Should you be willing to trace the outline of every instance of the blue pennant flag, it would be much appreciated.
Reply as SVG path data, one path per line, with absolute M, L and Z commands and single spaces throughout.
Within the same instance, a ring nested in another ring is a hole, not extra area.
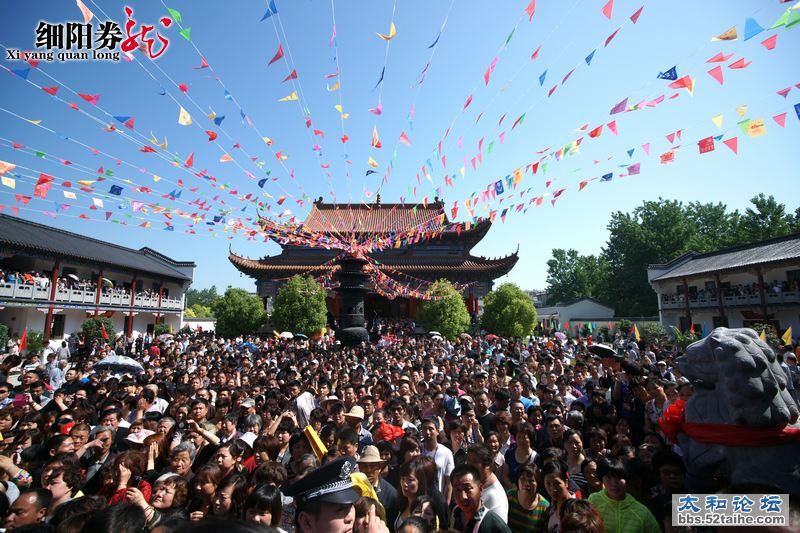
M 671 80 L 677 80 L 678 76 L 676 66 L 674 66 L 665 72 L 660 72 L 658 75 L 658 79 Z
M 794 108 L 799 120 L 800 120 L 800 103 L 794 105 Z
M 117 185 L 112 185 L 109 191 L 110 194 L 113 194 L 118 196 L 122 194 L 123 189 L 121 186 Z
M 366 176 L 377 173 L 377 171 L 371 169 L 366 171 Z
M 174 226 L 168 226 L 164 228 L 164 231 L 174 231 Z
M 591 66 L 590 65 L 596 51 L 597 50 L 593 50 L 585 59 L 587 66 Z
M 17 75 L 26 80 L 27 80 L 29 74 L 31 69 L 30 68 L 27 68 L 23 69 L 11 69 L 11 73 L 12 72 Z
M 266 178 L 264 178 L 258 181 L 258 186 L 263 189 L 264 186 L 268 179 Z
M 495 184 L 495 193 L 499 195 L 504 193 L 504 188 L 502 180 L 498 180 Z
M 429 49 L 433 48 L 438 42 L 441 36 L 441 31 L 440 31 L 435 40 L 430 46 L 428 46 Z
M 220 126 L 225 117 L 226 116 L 222 115 L 214 118 L 214 121 L 215 125 Z
M 227 89 L 225 89 L 224 94 L 224 98 L 232 101 L 232 96 Z
M 545 80 L 547 72 L 547 70 L 545 70 L 539 77 L 540 86 L 543 86 L 543 84 Z
M 613 173 L 610 173 L 603 175 L 600 180 L 602 182 L 604 182 L 611 181 L 613 177 Z
M 634 153 L 635 149 L 629 149 L 628 151 L 627 149 L 627 155 L 628 153 L 630 159 Z
M 745 24 L 744 36 L 744 40 L 746 41 L 764 31 L 764 28 L 760 26 L 756 20 L 752 18 L 747 18 Z
M 276 7 L 275 0 L 270 0 L 269 6 L 268 9 L 260 21 L 263 21 L 272 16 L 272 15 L 276 15 L 278 12 Z
M 124 124 L 126 122 L 132 118 L 129 116 L 113 116 L 113 118 L 119 122 Z

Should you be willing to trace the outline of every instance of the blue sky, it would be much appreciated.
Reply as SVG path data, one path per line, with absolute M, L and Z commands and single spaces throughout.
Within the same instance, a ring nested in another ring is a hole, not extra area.
M 772 1 L 647 2 L 637 25 L 628 19 L 643 3 L 615 0 L 610 21 L 600 12 L 606 0 L 539 0 L 532 22 L 523 11 L 529 1 L 335 1 L 336 47 L 330 47 L 333 21 L 331 1 L 277 1 L 278 15 L 261 22 L 267 2 L 237 2 L 222 10 L 219 3 L 173 0 L 166 4 L 182 13 L 182 27 L 191 27 L 191 43 L 179 35 L 177 23 L 165 29 L 156 22 L 168 13 L 160 2 L 84 1 L 99 19 L 125 23 L 124 5 L 132 6 L 137 23 L 155 24 L 171 43 L 158 61 L 91 61 L 40 63 L 25 79 L 0 71 L 0 108 L 49 128 L 53 133 L 0 110 L 0 159 L 18 165 L 15 191 L 0 185 L 0 205 L 21 207 L 20 216 L 132 247 L 150 246 L 178 259 L 196 261 L 195 287 L 254 286 L 227 262 L 228 248 L 251 258 L 279 252 L 278 246 L 225 231 L 225 219 L 255 217 L 255 207 L 239 198 L 250 193 L 269 203 L 287 195 L 283 207 L 302 219 L 309 207 L 295 203 L 304 196 L 359 202 L 377 190 L 396 147 L 390 181 L 381 190 L 383 202 L 415 199 L 432 198 L 440 185 L 448 210 L 459 201 L 458 221 L 468 219 L 463 201 L 520 167 L 537 160 L 539 149 L 556 150 L 583 136 L 579 154 L 547 161 L 547 172 L 526 173 L 513 203 L 477 205 L 477 216 L 565 188 L 554 207 L 547 196 L 541 205 L 499 220 L 474 253 L 499 257 L 520 248 L 520 260 L 508 279 L 528 288 L 545 288 L 546 262 L 553 247 L 575 248 L 584 253 L 598 253 L 606 240 L 609 215 L 659 197 L 720 202 L 742 210 L 758 192 L 768 192 L 795 208 L 797 117 L 791 107 L 800 101 L 797 55 L 800 25 L 764 32 L 744 42 L 744 20 L 750 16 L 767 28 L 791 5 Z M 31 50 L 38 21 L 80 21 L 81 15 L 74 2 L 44 1 L 6 6 L 0 45 Z M 187 235 L 188 220 L 173 216 L 174 231 L 166 231 L 164 214 L 133 212 L 132 199 L 195 212 L 192 199 L 230 210 L 213 228 L 202 221 Z M 203 169 L 238 193 L 221 192 L 187 169 L 170 165 L 171 155 L 138 152 L 152 134 L 183 162 L 193 152 L 195 172 Z M 656 74 L 672 67 L 695 78 L 694 96 L 670 88 Z M 748 105 L 744 118 L 764 119 L 768 135 L 751 139 L 737 130 L 737 106 Z M 714 152 L 699 156 L 696 141 L 712 135 L 739 136 L 738 156 L 718 141 Z M 40 172 L 57 178 L 46 199 L 34 198 L 25 209 L 13 194 L 31 195 Z M 626 96 L 631 103 L 667 96 L 656 108 L 610 116 L 608 111 Z M 253 124 L 248 126 L 209 69 L 195 70 L 200 60 L 195 44 Z M 724 85 L 709 76 L 707 59 L 720 52 L 734 55 L 722 65 Z M 665 135 L 683 130 L 674 164 L 660 165 L 658 155 L 672 148 Z M 116 121 L 104 114 L 134 117 L 134 131 L 115 123 L 128 136 L 102 131 L 102 125 Z M 95 179 L 100 166 L 115 173 L 88 193 L 76 189 L 76 180 Z M 595 140 L 576 130 L 588 122 L 590 129 L 616 119 L 618 136 L 605 129 Z M 473 158 L 483 137 L 483 164 L 460 175 L 463 158 Z M 740 36 L 736 41 L 710 42 L 710 38 L 736 25 Z M 97 119 L 71 109 L 37 87 L 60 86 L 57 96 Z M 578 182 L 614 171 L 612 182 L 594 181 L 578 193 Z M 620 165 L 641 163 L 641 174 L 620 178 Z M 453 127 L 442 145 L 447 167 L 432 153 L 453 120 Z M 197 125 L 178 125 L 179 106 L 186 108 Z M 186 189 L 177 201 L 160 197 L 177 188 L 179 178 Z M 386 34 L 393 19 L 398 32 L 388 45 L 375 32 Z M 102 96 L 95 107 L 69 91 Z M 379 173 L 365 177 L 369 155 L 379 163 Z M 76 200 L 63 197 L 63 180 L 72 181 Z M 744 69 L 730 69 L 728 65 L 741 57 L 753 62 Z M 226 117 L 219 128 L 204 115 L 212 111 Z M 374 125 L 384 148 L 369 149 Z M 770 52 L 760 42 L 777 33 L 777 46 Z M 112 184 L 124 186 L 120 198 L 107 199 Z M 787 111 L 786 128 L 780 128 L 771 117 Z M 486 86 L 483 76 L 495 56 L 499 59 Z M 21 70 L 28 65 L 4 59 L 0 65 Z M 294 86 L 282 81 L 294 68 L 299 74 Z M 244 173 L 263 179 L 271 171 L 263 190 Z M 281 43 L 285 57 L 267 67 Z M 433 183 L 415 178 L 425 165 Z M 94 197 L 104 200 L 103 209 L 88 210 Z M 411 147 L 396 143 L 401 131 L 411 139 Z M 310 110 L 313 126 L 307 129 L 302 107 Z M 456 174 L 452 187 L 444 187 L 444 176 Z M 217 132 L 217 142 L 209 142 L 204 129 Z M 277 101 L 297 90 L 298 101 Z M 380 95 L 383 114 L 371 115 Z M 416 83 L 433 53 L 423 84 Z M 604 40 L 620 26 L 620 31 L 606 48 Z M 341 96 L 345 121 L 334 108 Z M 281 166 L 274 154 L 278 151 L 289 156 Z M 428 49 L 448 17 L 436 47 Z M 511 131 L 512 123 L 524 112 L 524 122 Z M 721 131 L 710 119 L 723 114 Z M 52 218 L 57 204 L 72 204 Z M 71 139 L 102 151 L 98 156 Z M 343 131 L 350 139 L 345 148 L 339 140 Z M 374 88 L 385 65 L 384 84 Z M 786 99 L 775 92 L 792 86 Z M 153 222 L 150 229 L 137 227 L 146 219 Z M 575 71 L 562 87 L 561 80 L 575 66 Z M 597 49 L 589 67 L 584 58 Z M 235 161 L 218 162 L 227 152 Z M 271 151 L 260 138 L 272 138 Z M 144 185 L 153 193 L 133 192 Z M 339 91 L 326 90 L 339 80 Z M 11 141 L 26 146 L 14 151 Z M 189 85 L 186 95 L 176 85 Z M 93 221 L 76 218 L 85 212 Z M 641 148 L 650 142 L 650 156 Z

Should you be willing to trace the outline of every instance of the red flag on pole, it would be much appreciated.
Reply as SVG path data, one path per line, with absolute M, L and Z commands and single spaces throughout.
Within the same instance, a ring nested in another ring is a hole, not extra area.
M 109 340 L 109 337 L 104 325 L 104 323 L 101 323 L 101 331 L 103 339 L 107 341 Z
M 27 328 L 25 328 L 22 335 L 20 339 L 19 347 L 19 351 L 22 352 L 22 351 L 27 349 Z

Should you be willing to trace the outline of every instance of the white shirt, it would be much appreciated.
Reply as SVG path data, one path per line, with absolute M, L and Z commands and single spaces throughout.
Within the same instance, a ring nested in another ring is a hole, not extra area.
M 504 522 L 508 522 L 509 504 L 505 490 L 499 480 L 496 477 L 493 483 L 483 488 L 481 499 L 484 506 L 488 509 L 494 512 L 500 516 Z
M 440 492 L 444 492 L 445 481 L 450 475 L 454 468 L 454 457 L 452 451 L 446 447 L 438 443 L 436 447 L 433 451 L 429 451 L 426 447 L 422 446 L 422 452 L 424 456 L 432 458 L 437 466 L 437 486 Z

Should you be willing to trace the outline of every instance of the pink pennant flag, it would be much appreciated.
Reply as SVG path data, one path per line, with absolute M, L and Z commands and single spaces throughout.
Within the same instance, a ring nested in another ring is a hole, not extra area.
M 636 24 L 644 8 L 643 4 L 630 18 L 633 24 Z
M 734 137 L 723 141 L 724 144 L 736 154 L 738 154 L 738 137 Z
M 296 69 L 294 70 L 292 70 L 292 71 L 286 78 L 281 81 L 283 82 L 287 82 L 285 81 L 294 80 L 298 78 Z
M 674 144 L 675 138 L 675 134 L 674 132 L 667 135 L 666 136 L 667 139 L 670 144 Z
M 787 98 L 787 96 L 789 93 L 792 87 L 791 86 L 784 89 L 780 90 L 776 92 L 777 94 L 783 96 L 781 97 Z
M 784 127 L 785 127 L 785 121 L 787 114 L 786 112 L 780 114 L 773 117 L 773 119 L 779 126 Z
M 732 53 L 728 55 L 727 56 L 720 52 L 705 62 L 710 63 L 724 62 L 728 61 L 734 54 Z
M 380 96 L 379 99 L 377 106 L 368 110 L 371 113 L 375 115 L 381 115 L 382 113 L 382 104 Z
M 617 34 L 620 31 L 621 27 L 616 30 L 605 40 L 604 47 L 607 47 Z
M 575 70 L 575 68 L 574 68 L 568 72 L 562 80 L 561 84 L 563 85 L 569 78 L 573 73 Z
M 268 66 L 279 60 L 284 57 L 284 52 L 282 48 L 282 44 L 279 44 L 279 47 L 277 51 L 273 57 L 268 64 Z
M 768 50 L 772 50 L 775 48 L 777 41 L 777 33 L 761 42 L 762 45 Z
M 549 97 L 554 93 L 558 86 L 558 84 L 556 84 L 550 89 L 548 93 L 548 97 Z
M 536 5 L 536 0 L 531 0 L 531 1 L 525 10 L 529 17 L 529 21 L 532 21 L 532 17 L 534 16 Z
M 58 86 L 53 86 L 55 87 L 42 87 L 42 90 L 53 96 L 55 96 L 59 88 Z
M 611 109 L 610 114 L 617 114 L 626 110 L 628 99 L 627 97 L 621 101 L 617 104 Z
M 606 18 L 610 20 L 612 17 L 613 4 L 613 0 L 608 0 L 608 1 L 603 7 L 601 11 L 604 16 L 606 16 Z
M 746 63 L 744 58 L 742 58 L 727 66 L 732 69 L 743 69 L 750 65 L 753 61 L 747 62 Z
M 609 130 L 615 135 L 618 135 L 618 133 L 616 121 L 611 121 L 606 125 Z
M 650 151 L 650 143 L 646 143 L 642 145 L 643 152 L 644 151 L 649 157 Z
M 206 68 L 209 68 L 209 64 L 208 63 L 204 57 L 201 57 L 201 65 L 198 67 L 193 67 L 194 70 L 198 70 Z
M 410 140 L 404 131 L 402 131 L 399 138 L 399 142 L 405 145 L 410 147 L 411 146 L 411 142 Z
M 463 109 L 465 109 L 469 106 L 472 101 L 473 97 L 471 94 L 467 99 L 463 106 Z
M 531 60 L 535 60 L 538 56 L 539 53 L 541 49 L 541 44 L 533 53 L 531 56 Z
M 93 105 L 97 105 L 100 97 L 100 95 L 92 95 L 80 93 L 78 93 L 79 96 L 89 103 Z
M 330 38 L 329 47 L 331 47 L 333 46 L 337 33 L 336 26 L 334 23 L 333 27 L 332 34 Z
M 718 65 L 708 71 L 708 74 L 712 76 L 718 83 L 722 85 L 724 80 L 723 79 L 723 72 L 721 66 Z

